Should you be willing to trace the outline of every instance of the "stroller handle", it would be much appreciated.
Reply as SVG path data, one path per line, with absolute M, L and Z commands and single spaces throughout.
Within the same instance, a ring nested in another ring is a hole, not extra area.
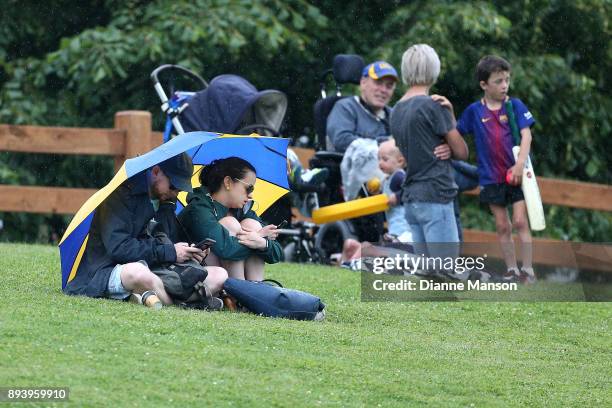
M 184 104 L 182 108 L 174 109 L 169 105 L 168 98 L 158 78 L 159 73 L 166 70 L 171 70 L 178 71 L 182 74 L 195 80 L 200 82 L 203 86 L 203 88 L 208 88 L 208 83 L 202 77 L 186 68 L 177 65 L 169 64 L 165 64 L 158 67 L 152 72 L 150 76 L 153 82 L 155 90 L 162 103 L 161 110 L 170 117 L 173 125 L 179 135 L 184 133 L 183 128 L 178 118 L 178 114 L 189 104 Z
M 173 70 L 180 71 L 190 77 L 198 81 L 202 84 L 204 88 L 208 87 L 207 81 L 197 74 L 190 70 L 181 66 L 172 64 L 165 64 L 158 67 L 152 72 L 150 76 L 154 83 L 155 84 L 159 83 L 158 76 L 159 73 L 165 70 Z

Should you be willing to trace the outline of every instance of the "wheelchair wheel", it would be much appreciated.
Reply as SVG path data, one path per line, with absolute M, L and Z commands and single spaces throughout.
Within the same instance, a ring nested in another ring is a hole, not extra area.
M 284 257 L 284 261 L 287 262 L 294 262 L 295 260 L 296 244 L 295 242 L 291 242 L 289 243 L 283 247 Z
M 331 223 L 323 224 L 316 234 L 315 239 L 315 248 L 321 259 L 321 263 L 330 264 L 330 256 L 335 253 L 341 253 L 343 246 L 345 240 L 349 238 L 357 239 L 357 237 L 352 230 L 351 224 L 344 220 Z

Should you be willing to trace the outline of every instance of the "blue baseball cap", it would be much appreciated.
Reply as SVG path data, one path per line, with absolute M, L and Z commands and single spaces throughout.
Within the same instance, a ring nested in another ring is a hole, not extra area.
M 369 77 L 376 80 L 385 77 L 392 77 L 398 82 L 398 77 L 397 72 L 393 66 L 388 63 L 384 61 L 377 61 L 364 66 L 362 73 L 362 77 Z
M 185 153 L 178 155 L 159 163 L 160 168 L 169 179 L 173 186 L 181 191 L 192 192 L 191 178 L 193 173 L 193 166 L 191 158 Z

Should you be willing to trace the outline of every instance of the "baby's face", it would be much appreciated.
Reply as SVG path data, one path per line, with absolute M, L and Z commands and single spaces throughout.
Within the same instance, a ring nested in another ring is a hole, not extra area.
M 386 174 L 391 174 L 397 170 L 403 168 L 404 162 L 400 152 L 395 148 L 381 145 L 379 150 L 378 155 L 379 168 Z

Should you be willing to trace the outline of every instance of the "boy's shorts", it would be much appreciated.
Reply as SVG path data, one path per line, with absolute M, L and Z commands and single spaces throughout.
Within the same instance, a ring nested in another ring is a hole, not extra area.
M 481 186 L 480 197 L 480 202 L 483 204 L 491 204 L 505 207 L 510 204 L 523 200 L 524 200 L 524 196 L 520 186 L 513 186 L 506 183 L 499 183 L 497 184 L 493 184 Z

